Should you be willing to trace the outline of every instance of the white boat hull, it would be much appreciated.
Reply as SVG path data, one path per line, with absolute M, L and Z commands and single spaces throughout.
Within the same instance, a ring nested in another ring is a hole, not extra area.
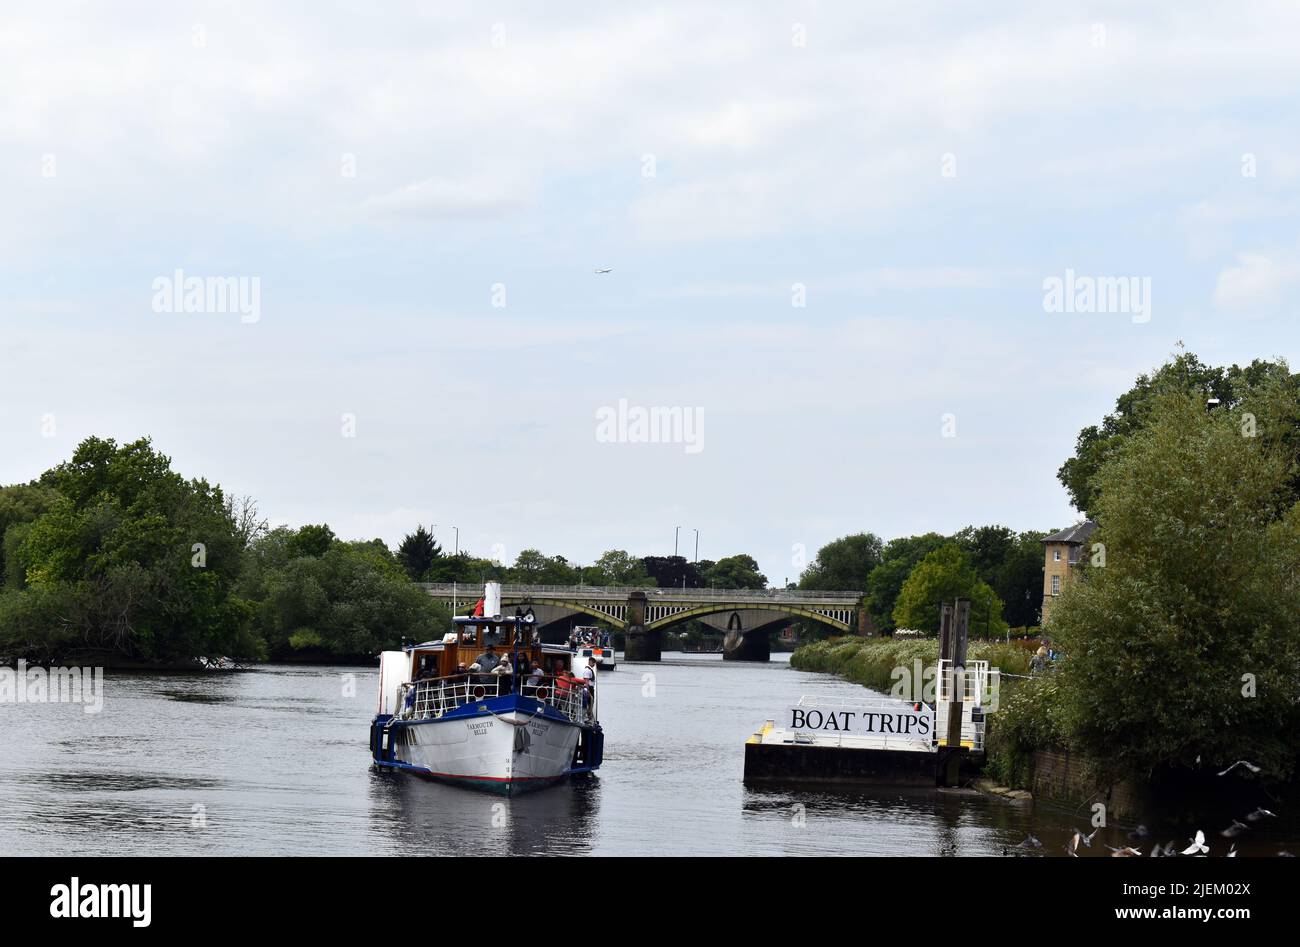
M 503 713 L 421 720 L 399 727 L 394 745 L 394 759 L 406 768 L 434 778 L 510 793 L 541 787 L 564 777 L 570 772 L 580 734 L 578 725 L 515 711 Z

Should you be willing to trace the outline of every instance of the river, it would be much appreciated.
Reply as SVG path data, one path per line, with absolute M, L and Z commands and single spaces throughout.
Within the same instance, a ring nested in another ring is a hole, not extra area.
M 201 674 L 108 674 L 102 711 L 89 715 L 77 704 L 0 704 L 0 855 L 183 855 L 605 854 L 610 855 L 996 855 L 1034 835 L 1055 855 L 1084 818 L 962 791 L 789 792 L 746 789 L 742 784 L 743 742 L 758 726 L 804 694 L 859 694 L 863 689 L 834 677 L 793 670 L 784 654 L 765 664 L 723 663 L 718 656 L 669 654 L 661 664 L 624 664 L 600 677 L 601 717 L 607 734 L 604 764 L 596 777 L 509 799 L 370 769 L 367 740 L 377 684 L 376 668 L 268 665 L 245 671 Z M 1090 854 L 1110 854 L 1101 843 L 1127 844 L 1122 831 L 1104 829 Z

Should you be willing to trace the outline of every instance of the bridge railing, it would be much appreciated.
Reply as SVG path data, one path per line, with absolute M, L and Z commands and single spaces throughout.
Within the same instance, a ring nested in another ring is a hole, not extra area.
M 683 600 L 694 601 L 703 599 L 742 602 L 826 603 L 831 602 L 855 603 L 862 599 L 863 593 L 848 591 L 769 589 L 760 590 L 744 589 L 633 587 L 584 585 L 577 586 L 502 584 L 503 597 L 529 596 L 579 598 L 611 598 L 626 599 L 632 592 L 643 592 L 649 600 Z M 420 583 L 421 587 L 432 594 L 471 598 L 481 593 L 481 583 Z

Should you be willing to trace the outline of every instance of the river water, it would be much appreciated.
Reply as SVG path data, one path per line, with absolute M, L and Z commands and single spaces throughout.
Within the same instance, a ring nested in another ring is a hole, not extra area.
M 522 854 L 695 855 L 758 854 L 998 855 L 1034 834 L 1049 854 L 1060 854 L 1075 825 L 1086 827 L 1085 817 L 991 798 L 967 790 L 791 792 L 746 789 L 742 784 L 744 739 L 803 694 L 862 696 L 864 689 L 831 676 L 793 670 L 784 654 L 767 664 L 723 663 L 717 656 L 667 654 L 661 664 L 625 664 L 600 676 L 600 708 L 607 739 L 605 761 L 597 776 L 511 799 L 370 770 L 367 740 L 377 684 L 377 669 L 284 665 L 209 674 L 109 674 L 101 713 L 87 715 L 79 704 L 0 704 L 0 854 L 129 855 L 263 855 Z M 1103 830 L 1089 854 L 1110 854 L 1101 844 L 1127 845 L 1123 831 Z M 1221 854 L 1228 843 L 1211 839 Z

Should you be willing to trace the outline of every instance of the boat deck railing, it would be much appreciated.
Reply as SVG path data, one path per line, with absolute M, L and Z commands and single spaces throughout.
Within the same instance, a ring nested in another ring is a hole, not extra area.
M 962 675 L 961 700 L 965 703 L 972 703 L 978 706 L 988 705 L 996 687 L 1000 684 L 1000 670 L 996 668 L 991 669 L 988 661 L 967 661 Z M 938 663 L 936 698 L 939 701 L 949 701 L 953 683 L 952 662 L 946 658 Z
M 428 679 L 402 684 L 399 694 L 397 720 L 419 720 L 442 717 L 447 712 L 469 703 L 516 693 L 513 677 L 503 675 L 461 675 L 450 677 Z M 570 681 L 567 686 L 557 686 L 554 678 L 546 676 L 537 685 L 521 684 L 517 692 L 546 704 L 580 725 L 594 724 L 596 719 L 595 698 L 591 688 L 581 681 Z

